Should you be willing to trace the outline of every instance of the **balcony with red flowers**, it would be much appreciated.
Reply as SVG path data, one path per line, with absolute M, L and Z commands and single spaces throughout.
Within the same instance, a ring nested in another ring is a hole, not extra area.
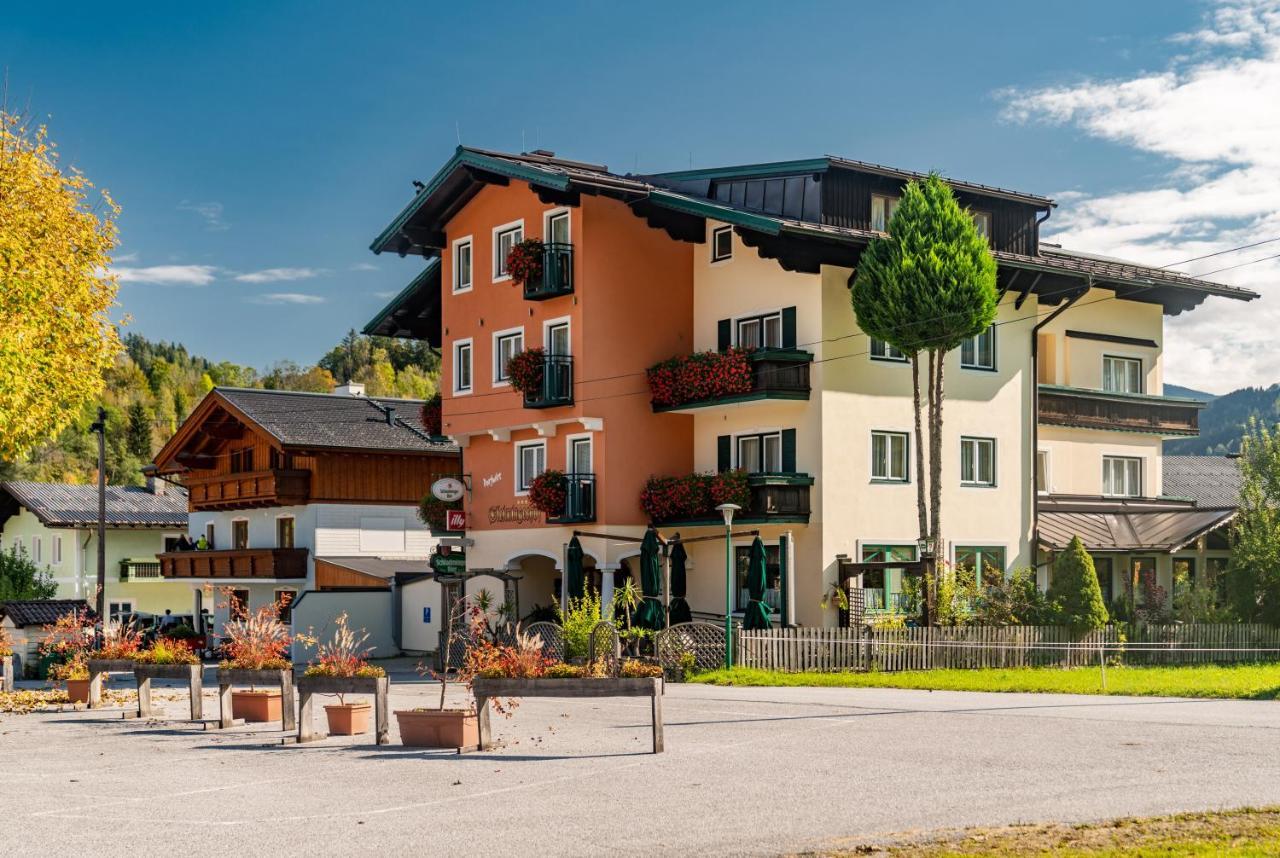
M 731 348 L 726 350 L 701 352 L 669 359 L 649 368 L 647 374 L 653 411 L 687 413 L 702 408 L 775 400 L 808 401 L 810 394 L 810 365 L 814 359 L 812 353 L 803 350 L 770 348 L 752 349 Z

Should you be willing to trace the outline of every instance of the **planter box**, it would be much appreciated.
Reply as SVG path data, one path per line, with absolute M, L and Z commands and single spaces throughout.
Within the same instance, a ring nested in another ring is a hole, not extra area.
M 174 680 L 185 682 L 189 690 L 191 720 L 196 721 L 203 720 L 203 664 L 183 665 L 135 664 L 133 671 L 138 692 L 138 704 L 137 717 L 146 718 L 152 716 L 151 695 L 151 680 L 156 679 Z
M 389 743 L 388 697 L 389 681 L 388 677 L 350 677 L 304 676 L 299 678 L 297 684 L 300 701 L 297 742 L 303 743 L 322 738 L 313 732 L 313 706 L 312 695 L 317 694 L 370 694 L 374 696 L 375 721 L 375 742 L 380 745 Z M 360 733 L 366 732 L 361 728 Z
M 460 751 L 481 748 L 478 710 L 402 710 L 396 712 L 402 743 L 411 747 L 450 748 Z
M 471 687 L 477 704 L 480 749 L 492 747 L 488 713 L 488 698 L 495 697 L 597 698 L 604 697 L 651 697 L 651 705 L 654 753 L 663 752 L 661 696 L 663 683 L 660 678 L 550 679 L 475 678 Z
M 66 680 L 67 694 L 70 702 L 74 704 L 79 703 L 91 704 L 92 688 L 92 682 L 88 679 L 72 679 Z
M 101 706 L 101 681 L 104 674 L 115 672 L 132 672 L 136 663 L 130 659 L 88 659 L 89 687 L 87 704 L 89 708 L 97 708 Z
M 291 732 L 297 729 L 292 668 L 281 670 L 265 670 L 219 669 L 217 673 L 219 688 L 219 718 L 218 727 L 223 729 L 234 726 L 232 690 L 233 686 L 276 686 L 279 690 L 281 701 L 280 718 L 283 730 Z
M 324 706 L 330 735 L 339 735 L 350 736 L 363 734 L 368 731 L 369 715 L 372 705 L 368 703 L 355 703 L 351 704 L 337 704 Z
M 266 723 L 282 719 L 282 692 L 278 691 L 232 691 L 232 708 L 233 718 L 242 720 L 246 723 Z

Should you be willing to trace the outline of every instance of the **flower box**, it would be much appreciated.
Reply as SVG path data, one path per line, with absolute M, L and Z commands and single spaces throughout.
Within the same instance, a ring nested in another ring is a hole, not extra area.
M 219 728 L 233 727 L 237 718 L 233 686 L 274 686 L 268 695 L 278 694 L 280 705 L 278 714 L 270 710 L 265 714 L 278 716 L 283 730 L 291 732 L 296 729 L 297 724 L 293 686 L 292 668 L 277 670 L 253 670 L 234 668 L 220 668 L 217 673 L 219 688 Z M 270 708 L 270 700 L 252 699 L 241 692 L 241 707 L 249 706 L 255 719 L 262 714 L 259 707 L 264 704 Z M 277 720 L 273 717 L 268 720 Z
M 139 663 L 134 665 L 133 671 L 138 691 L 138 703 L 137 718 L 147 718 L 152 716 L 151 695 L 151 680 L 156 679 L 180 681 L 187 685 L 190 701 L 190 712 L 191 720 L 198 721 L 203 719 L 203 664 L 145 664 Z
M 475 698 L 478 718 L 479 745 L 482 750 L 492 746 L 489 724 L 488 702 L 489 698 L 510 698 L 533 697 L 559 698 L 651 697 L 653 753 L 663 752 L 663 738 L 661 697 L 663 688 L 661 679 L 653 677 L 635 678 L 524 678 L 513 679 L 477 677 L 472 683 L 472 692 Z
M 389 680 L 387 676 L 375 677 L 371 676 L 341 677 L 317 675 L 307 676 L 303 675 L 297 682 L 300 704 L 299 708 L 298 743 L 304 743 L 322 738 L 313 731 L 313 705 L 312 696 L 316 694 L 373 694 L 376 727 L 374 740 L 380 745 L 389 743 L 388 717 L 388 702 Z M 367 710 L 363 726 L 353 732 L 341 732 L 335 729 L 333 718 L 329 719 L 331 733 L 347 735 L 361 734 L 367 731 Z M 327 714 L 331 707 L 325 706 Z M 364 706 L 368 704 L 354 704 Z

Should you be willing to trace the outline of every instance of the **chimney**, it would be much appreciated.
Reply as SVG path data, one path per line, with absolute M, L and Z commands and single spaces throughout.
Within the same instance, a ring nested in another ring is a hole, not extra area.
M 392 407 L 385 408 L 386 422 L 389 426 L 394 426 L 396 422 L 396 410 Z
M 163 480 L 159 478 L 153 473 L 146 475 L 146 490 L 156 496 L 164 496 L 167 492 L 167 483 Z
M 365 384 L 348 381 L 344 384 L 338 385 L 333 389 L 333 395 L 344 396 L 365 396 Z

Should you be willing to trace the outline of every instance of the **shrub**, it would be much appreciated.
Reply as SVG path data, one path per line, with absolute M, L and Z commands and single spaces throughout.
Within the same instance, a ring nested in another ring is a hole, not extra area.
M 85 680 L 89 679 L 89 674 L 87 662 L 82 656 L 77 656 L 68 661 L 50 665 L 48 672 L 48 678 L 54 681 Z
M 51 599 L 56 597 L 58 586 L 48 567 L 41 569 L 31 560 L 23 546 L 15 544 L 0 552 L 0 602 L 12 600 L 30 600 Z
M 53 623 L 42 627 L 45 637 L 38 647 L 39 654 L 53 656 L 60 662 L 85 661 L 94 641 L 95 631 L 87 611 L 78 610 L 65 613 Z
M 581 597 L 569 597 L 566 610 L 562 610 L 560 604 L 556 605 L 557 620 L 562 627 L 567 659 L 586 658 L 589 652 L 590 633 L 601 620 L 601 605 L 599 595 L 588 591 Z
M 141 634 L 131 625 L 118 619 L 113 619 L 103 624 L 101 645 L 94 651 L 90 653 L 90 658 L 108 660 L 133 660 L 141 648 L 142 640 Z
M 537 509 L 552 518 L 563 515 L 567 497 L 567 480 L 564 473 L 556 470 L 547 470 L 534 479 L 530 487 L 529 496 L 531 504 Z
M 984 576 L 984 585 L 978 597 L 974 621 L 979 625 L 1001 626 L 1020 625 L 1039 625 L 1048 623 L 1051 618 L 1048 604 L 1044 594 L 1036 584 L 1035 570 L 1031 569 L 1014 570 L 1009 576 Z
M 558 662 L 548 666 L 543 674 L 545 678 L 584 678 L 588 676 L 588 669 L 584 666 Z
M 222 633 L 226 640 L 225 650 L 228 657 L 221 665 L 224 669 L 265 670 L 287 669 L 291 666 L 288 656 L 292 641 L 288 629 L 278 616 L 278 607 L 275 603 L 264 606 L 248 617 L 229 621 L 223 627 Z
M 532 347 L 514 355 L 506 362 L 505 371 L 513 389 L 526 394 L 536 394 L 542 390 L 545 368 L 545 350 L 540 347 Z
M 543 652 L 543 644 L 538 636 L 523 632 L 517 627 L 514 636 L 514 642 L 510 645 L 499 645 L 490 640 L 483 640 L 467 651 L 465 670 L 473 676 L 489 678 L 536 678 L 544 676 L 548 668 L 554 661 Z
M 621 665 L 620 676 L 624 678 L 637 678 L 658 677 L 662 676 L 662 669 L 660 665 L 636 659 L 626 659 Z
M 439 437 L 442 433 L 442 397 L 437 393 L 424 402 L 420 410 L 420 418 L 425 430 L 430 435 Z
M 446 528 L 446 511 L 451 510 L 461 509 L 461 501 L 444 502 L 427 493 L 420 502 L 418 512 L 418 518 L 434 532 L 443 532 Z
M 163 637 L 157 637 L 149 648 L 138 652 L 135 657 L 135 661 L 140 664 L 167 665 L 181 665 L 200 664 L 200 659 L 187 644 L 180 640 Z
M 1067 548 L 1058 555 L 1054 562 L 1053 576 L 1048 593 L 1048 601 L 1052 605 L 1057 622 L 1079 632 L 1103 628 L 1107 624 L 1108 616 L 1092 559 L 1077 536 L 1073 537 Z
M 530 238 L 515 244 L 509 252 L 506 261 L 507 269 L 515 281 L 522 285 L 530 281 L 537 282 L 542 278 L 544 253 L 544 244 L 540 239 Z
M 735 348 L 723 352 L 707 351 L 665 360 L 647 369 L 646 374 L 653 405 L 661 407 L 676 406 L 691 402 L 751 392 L 753 380 L 748 350 Z

